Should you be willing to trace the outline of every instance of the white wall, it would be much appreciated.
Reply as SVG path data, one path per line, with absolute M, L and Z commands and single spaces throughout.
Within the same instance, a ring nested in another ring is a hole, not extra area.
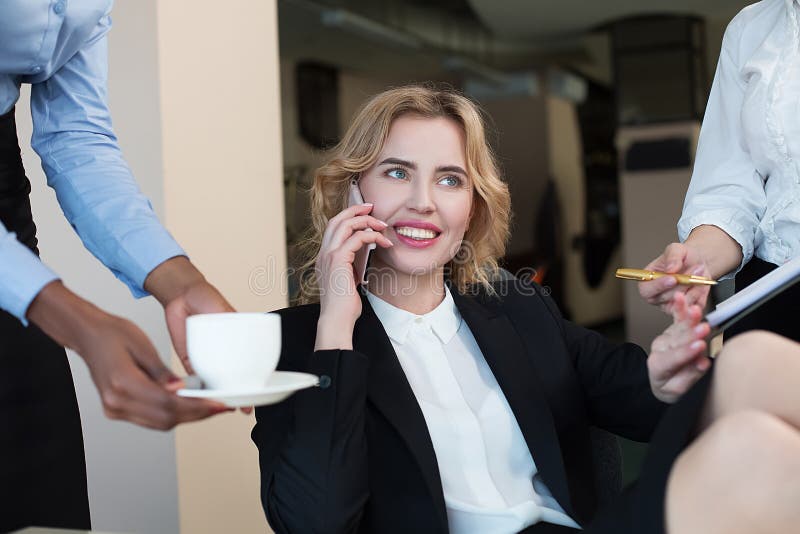
M 166 211 L 166 222 L 197 265 L 240 311 L 264 311 L 286 306 L 286 294 L 280 290 L 286 267 L 282 176 L 279 77 L 275 0 L 230 0 L 224 3 L 171 0 L 158 3 L 158 32 Z M 180 427 L 176 433 L 181 531 L 192 533 L 247 533 L 268 530 L 259 500 L 259 473 L 256 450 L 250 439 L 253 417 L 227 413 L 202 423 Z M 261 272 L 259 287 L 251 287 L 251 274 Z

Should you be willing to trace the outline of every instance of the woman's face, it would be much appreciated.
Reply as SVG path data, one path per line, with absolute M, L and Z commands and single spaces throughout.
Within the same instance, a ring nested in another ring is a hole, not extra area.
M 408 275 L 424 275 L 447 264 L 458 251 L 469 222 L 473 193 L 472 183 L 466 172 L 465 144 L 462 129 L 455 121 L 445 118 L 426 118 L 407 114 L 394 120 L 385 143 L 375 164 L 361 175 L 359 184 L 364 200 L 375 204 L 371 215 L 389 224 L 384 234 L 396 245 L 390 249 L 379 248 L 373 255 L 371 267 L 377 268 L 379 277 L 385 268 Z

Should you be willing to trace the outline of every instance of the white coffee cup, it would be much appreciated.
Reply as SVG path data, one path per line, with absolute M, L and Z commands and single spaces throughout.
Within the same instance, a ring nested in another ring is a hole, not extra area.
M 249 391 L 257 391 L 265 387 L 270 376 L 276 367 L 280 356 L 281 340 L 281 323 L 279 314 L 251 313 L 214 313 L 189 316 L 186 323 L 187 349 L 191 366 L 209 389 L 244 392 Z

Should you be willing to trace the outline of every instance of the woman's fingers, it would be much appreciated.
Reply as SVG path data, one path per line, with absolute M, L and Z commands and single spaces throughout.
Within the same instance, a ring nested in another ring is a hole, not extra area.
M 700 338 L 673 350 L 662 360 L 663 366 L 660 371 L 659 375 L 664 381 L 669 380 L 683 369 L 689 367 L 694 367 L 694 360 L 699 356 L 703 354 L 706 348 L 706 342 Z
M 355 259 L 355 254 L 364 246 L 371 243 L 375 243 L 382 247 L 389 248 L 395 245 L 386 237 L 380 233 L 373 231 L 357 230 L 350 237 L 346 239 L 342 245 L 328 252 L 323 263 L 328 278 L 333 277 L 339 280 L 339 285 L 344 282 L 338 278 L 342 272 L 352 273 L 351 265 Z M 345 266 L 349 267 L 343 271 L 342 270 Z
M 650 304 L 660 305 L 668 303 L 671 299 L 677 285 L 677 280 L 671 276 L 665 276 L 655 280 L 644 282 L 640 282 L 638 285 L 640 295 Z
M 676 325 L 687 320 L 689 311 L 685 295 L 679 292 L 673 296 L 672 310 L 673 320 Z
M 706 322 L 692 326 L 684 325 L 680 328 L 669 329 L 663 334 L 654 340 L 648 364 L 651 374 L 651 378 L 654 384 L 662 384 L 668 382 L 685 368 L 693 367 L 697 370 L 704 371 L 708 368 L 701 361 L 706 360 L 705 355 L 707 344 L 704 338 L 710 333 L 710 327 Z
M 323 235 L 322 244 L 323 250 L 330 242 L 331 237 L 335 234 L 341 222 L 347 219 L 361 215 L 365 215 L 371 212 L 373 205 L 368 203 L 347 207 L 329 220 Z
M 703 308 L 696 304 L 692 303 L 686 294 L 675 293 L 671 310 L 673 317 L 673 324 L 677 325 L 685 323 L 689 326 L 693 326 L 699 322 L 703 314 Z
M 219 403 L 204 399 L 185 399 L 151 381 L 145 374 L 143 369 L 139 368 L 132 372 L 129 380 L 124 381 L 118 380 L 115 384 L 114 390 L 103 393 L 104 410 L 109 418 L 126 420 L 145 427 L 162 430 L 168 430 L 180 423 L 199 420 L 220 413 L 232 410 Z
M 710 362 L 705 356 L 701 356 L 698 360 L 704 362 L 702 364 L 692 361 L 673 375 L 670 378 L 662 387 L 662 392 L 668 396 L 673 401 L 677 400 L 685 393 L 703 376 L 710 366 Z
M 704 285 L 698 285 L 696 286 L 691 286 L 686 293 L 686 299 L 689 304 L 695 304 L 702 308 L 705 308 L 710 290 L 710 286 Z
M 667 246 L 662 256 L 663 272 L 675 273 L 680 272 L 686 267 L 686 261 L 688 254 L 688 247 L 682 243 L 673 243 Z
M 338 296 L 350 294 L 355 286 L 353 263 L 358 250 L 370 243 L 375 243 L 385 248 L 392 247 L 393 243 L 379 232 L 358 230 L 349 237 L 340 247 L 329 251 L 327 255 L 322 259 L 320 276 L 321 283 L 329 294 Z
M 364 230 L 369 228 L 377 232 L 381 232 L 386 229 L 388 225 L 384 222 L 376 218 L 369 215 L 361 215 L 341 221 L 338 225 L 330 240 L 328 245 L 330 249 L 335 249 L 339 247 L 354 233 L 359 230 Z
M 683 243 L 671 243 L 665 249 L 663 253 L 648 264 L 645 268 L 647 270 L 653 270 L 671 273 L 681 272 L 688 254 L 688 249 Z
M 679 285 L 673 277 L 662 277 L 653 281 L 639 283 L 640 296 L 650 304 L 659 306 L 663 311 L 670 313 L 672 309 L 672 299 L 676 293 L 686 293 L 688 304 L 697 304 L 704 308 L 706 303 L 709 290 L 709 286 L 695 286 Z M 672 243 L 666 247 L 663 253 L 647 265 L 644 269 L 672 273 L 682 273 L 709 276 L 708 270 L 701 256 L 697 251 L 682 243 Z
M 329 225 L 337 225 L 343 220 L 354 217 L 358 215 L 366 214 L 370 213 L 374 205 L 370 203 L 365 203 L 363 204 L 359 204 L 347 207 L 329 220 Z
M 363 230 L 357 230 L 348 238 L 344 242 L 334 253 L 339 255 L 342 260 L 350 263 L 354 260 L 354 256 L 357 251 L 365 245 L 371 243 L 375 243 L 385 248 L 395 246 L 386 236 L 378 232 L 370 232 Z

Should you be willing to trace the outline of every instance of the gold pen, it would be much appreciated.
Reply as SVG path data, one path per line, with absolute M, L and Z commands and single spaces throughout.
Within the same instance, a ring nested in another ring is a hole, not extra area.
M 705 277 L 694 275 L 675 273 L 667 273 L 656 271 L 637 269 L 621 268 L 616 270 L 615 274 L 617 278 L 640 281 L 649 281 L 666 276 L 671 276 L 677 279 L 679 284 L 688 285 L 716 285 L 718 281 Z

